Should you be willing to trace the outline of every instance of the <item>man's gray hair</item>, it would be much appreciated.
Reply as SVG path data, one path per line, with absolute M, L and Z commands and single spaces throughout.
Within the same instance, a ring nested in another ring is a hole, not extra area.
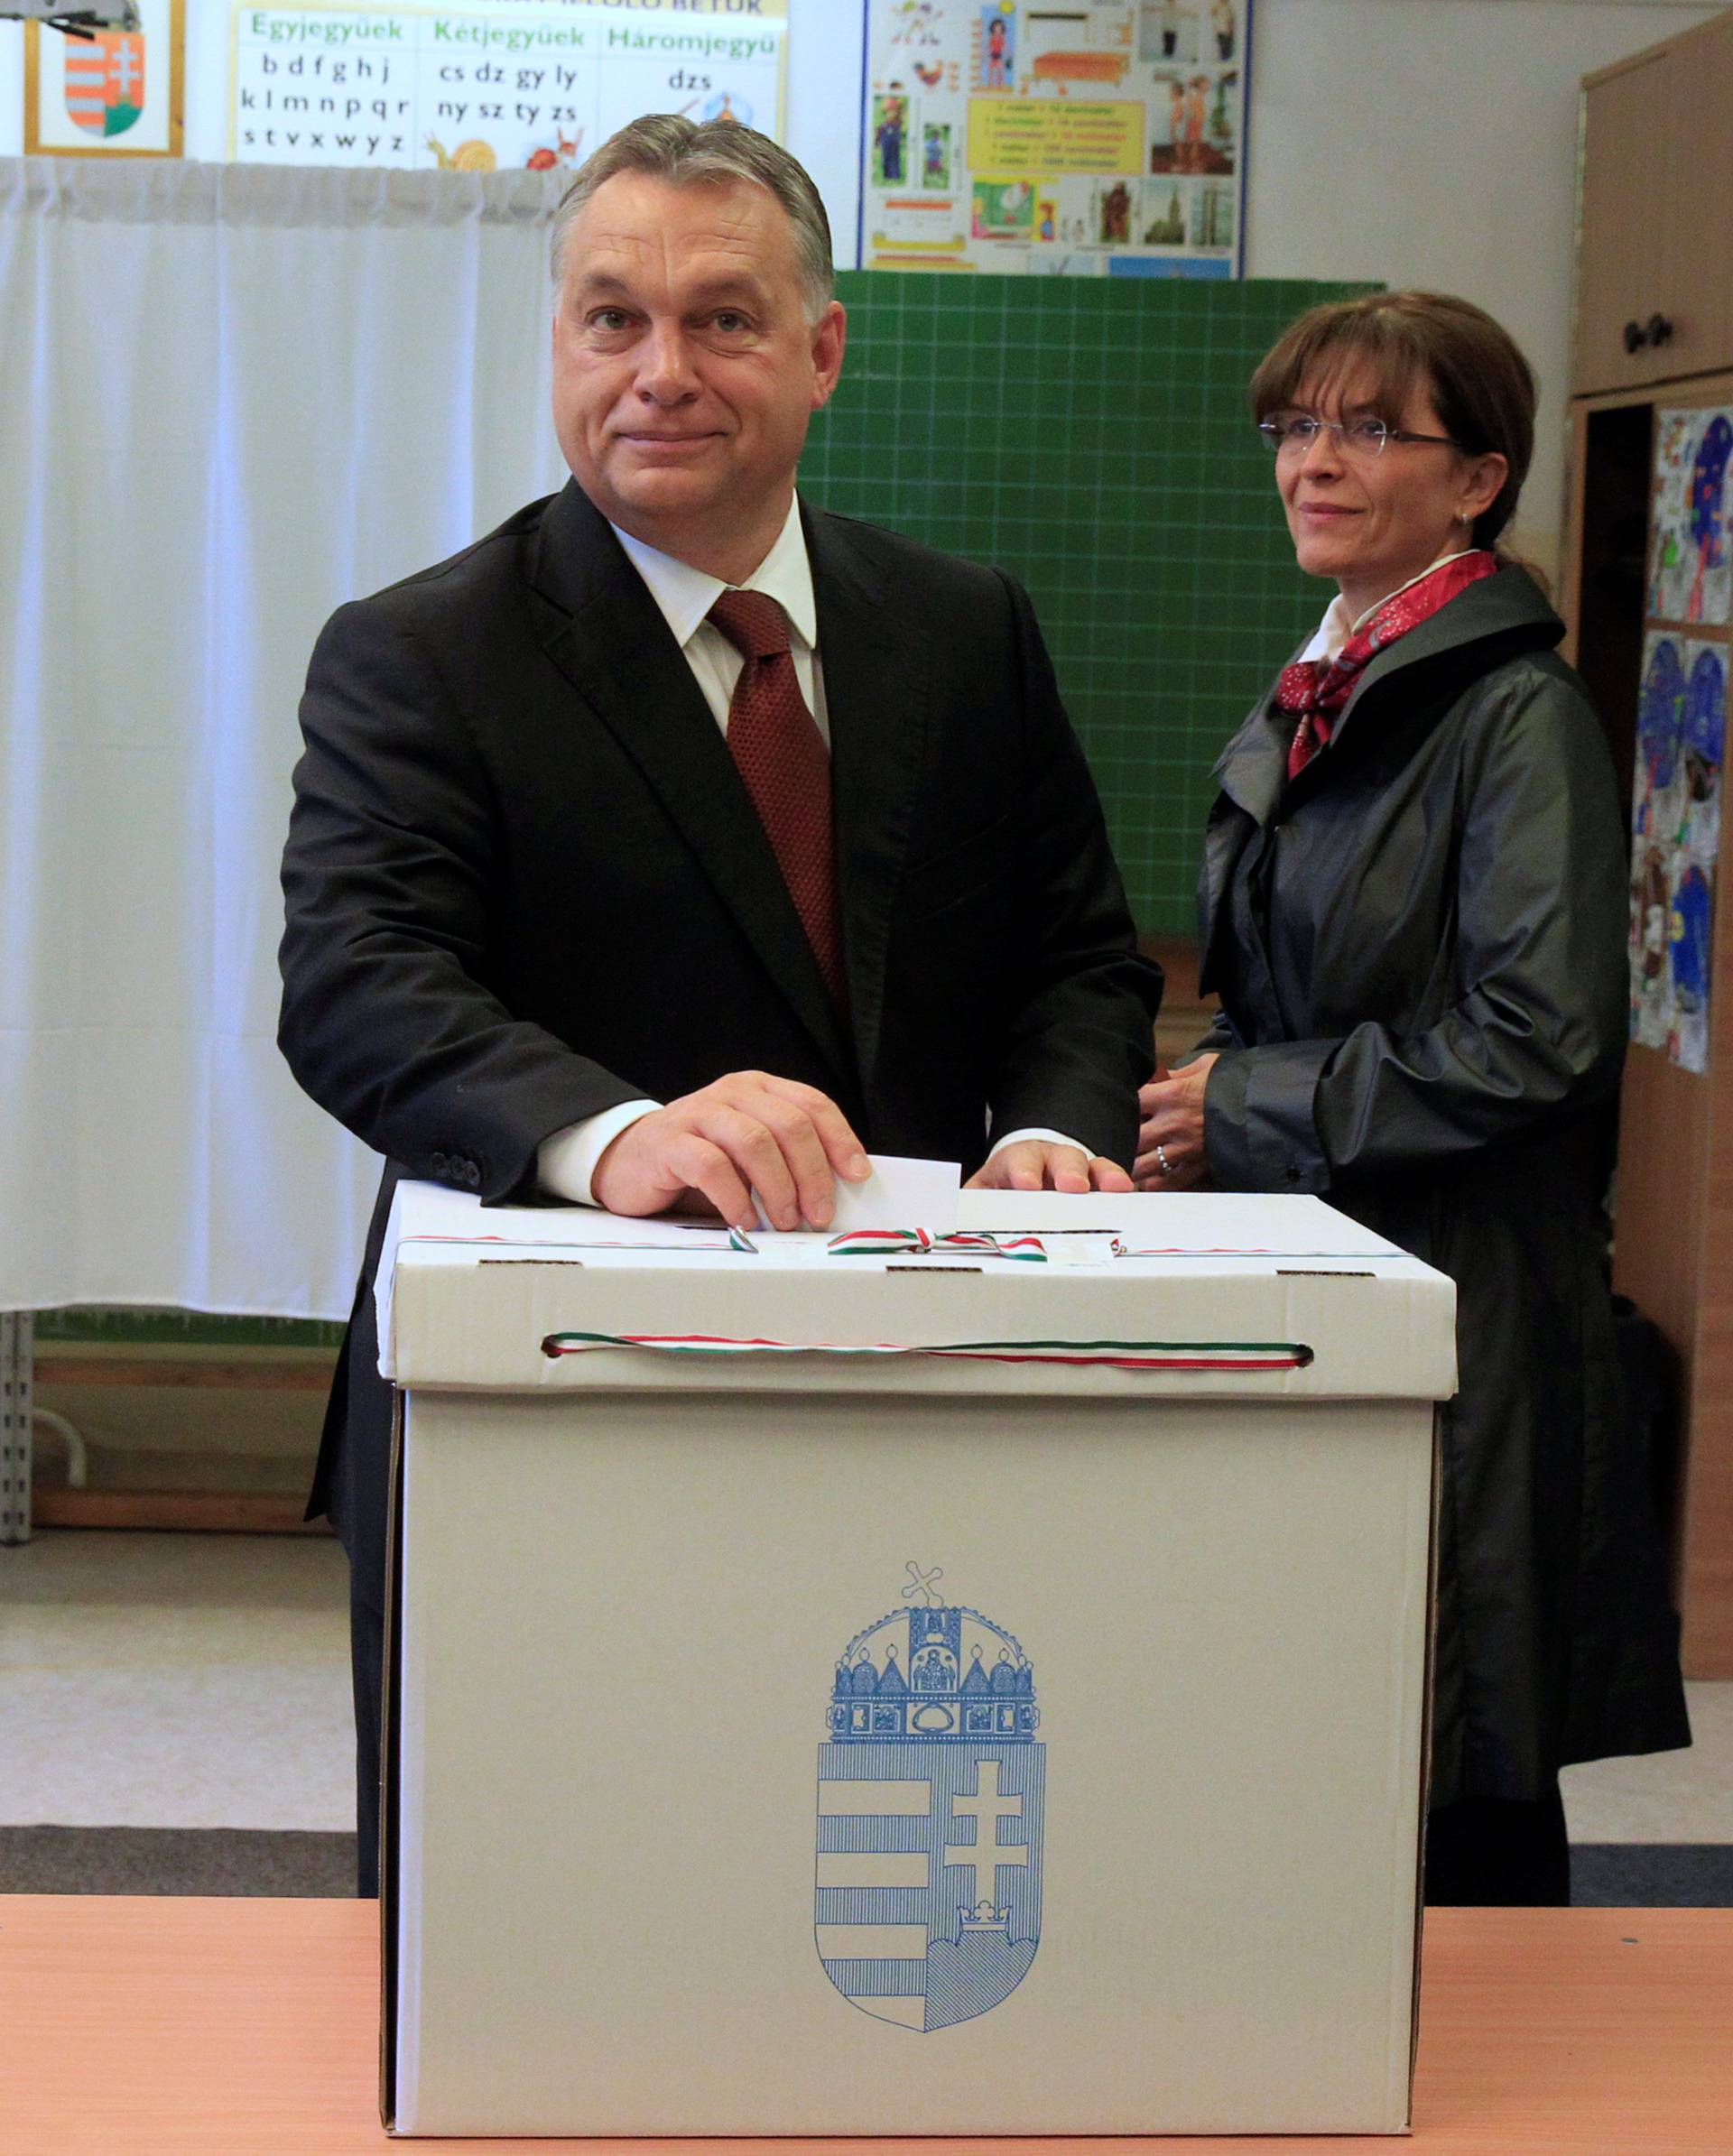
M 565 245 L 571 226 L 598 190 L 611 178 L 625 172 L 642 173 L 678 187 L 746 180 L 765 188 L 787 214 L 792 229 L 802 294 L 809 320 L 815 322 L 835 293 L 830 227 L 820 194 L 802 165 L 770 138 L 727 117 L 698 123 L 678 115 L 651 114 L 626 125 L 598 148 L 579 171 L 557 208 L 551 229 L 551 267 L 556 285 L 563 278 Z

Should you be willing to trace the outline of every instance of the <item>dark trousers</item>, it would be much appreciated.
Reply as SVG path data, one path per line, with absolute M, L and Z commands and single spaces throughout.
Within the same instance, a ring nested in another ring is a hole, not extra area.
M 1569 1906 L 1571 1898 L 1569 1847 L 1563 1806 L 1555 1778 L 1548 1796 L 1533 1802 L 1470 1798 L 1433 1809 L 1428 1819 L 1424 1895 L 1427 1904 L 1449 1906 Z
M 379 1841 L 384 1616 L 370 1594 L 365 1596 L 356 1591 L 357 1568 L 351 1567 L 351 1653 L 357 1746 L 357 1895 L 374 1898 L 379 1892 Z

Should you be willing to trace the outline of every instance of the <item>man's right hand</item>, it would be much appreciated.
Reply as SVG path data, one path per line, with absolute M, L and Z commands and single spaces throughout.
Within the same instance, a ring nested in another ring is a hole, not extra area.
M 592 1172 L 591 1191 L 596 1204 L 618 1215 L 644 1217 L 708 1203 L 727 1223 L 749 1231 L 759 1224 L 755 1191 L 772 1226 L 783 1230 L 827 1226 L 834 1216 L 834 1180 L 863 1181 L 872 1173 L 866 1152 L 837 1105 L 814 1087 L 757 1071 L 731 1073 L 636 1120 L 610 1143 Z

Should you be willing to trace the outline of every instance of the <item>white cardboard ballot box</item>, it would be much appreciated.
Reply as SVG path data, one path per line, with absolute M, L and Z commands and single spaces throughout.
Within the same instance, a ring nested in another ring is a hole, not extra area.
M 382 1365 L 402 1391 L 387 1746 L 384 2109 L 405 2134 L 880 2135 L 1402 2132 L 1409 2118 L 1433 1504 L 1433 1403 L 1454 1389 L 1452 1283 L 1311 1198 L 967 1197 L 957 1236 L 748 1238 L 573 1211 L 486 1211 L 450 1193 L 405 1185 L 381 1287 Z

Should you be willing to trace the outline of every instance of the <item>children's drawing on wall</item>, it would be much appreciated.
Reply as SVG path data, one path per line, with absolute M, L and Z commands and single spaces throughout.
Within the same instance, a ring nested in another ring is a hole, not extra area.
M 1636 769 L 1634 775 L 1631 919 L 1631 1037 L 1644 1046 L 1664 1050 L 1672 1029 L 1673 1002 L 1667 958 L 1672 857 L 1678 846 L 1682 805 L 1680 782 L 1686 680 L 1681 642 L 1672 635 L 1651 634 L 1646 642 L 1638 712 Z
M 1654 618 L 1683 621 L 1690 587 L 1688 495 L 1698 429 L 1698 413 L 1675 410 L 1657 412 L 1651 519 L 1653 537 L 1646 613 Z
M 1729 458 L 1733 453 L 1733 419 L 1725 410 L 1705 414 L 1693 458 L 1691 481 L 1689 529 L 1691 544 L 1693 571 L 1685 619 L 1721 625 L 1728 621 L 1733 577 L 1729 573 L 1727 488 Z
M 904 184 L 909 109 L 907 97 L 896 85 L 874 99 L 873 169 L 876 184 L 883 187 L 898 187 Z
M 1642 847 L 1633 858 L 1630 921 L 1631 992 L 1630 1039 L 1643 1046 L 1660 1050 L 1666 1049 L 1671 1018 L 1671 991 L 1667 958 L 1670 894 L 1666 858 L 1660 846 Z
M 1707 1069 L 1711 926 L 1719 849 L 1719 795 L 1726 725 L 1727 654 L 1723 646 L 1696 642 L 1685 647 L 1679 790 L 1681 803 L 1678 848 L 1673 860 L 1673 887 L 1669 916 L 1669 950 L 1674 1019 L 1668 1050 L 1682 1067 L 1698 1072 Z
M 1728 623 L 1733 595 L 1733 556 L 1728 530 L 1729 460 L 1733 458 L 1733 414 L 1724 408 L 1659 412 L 1657 421 L 1651 521 L 1652 535 L 1647 611 L 1652 616 L 1672 621 Z
M 1683 841 L 1695 855 L 1713 865 L 1719 854 L 1719 791 L 1723 760 L 1728 685 L 1726 649 L 1719 645 L 1699 643 L 1691 648 L 1683 702 L 1682 745 Z
M 1633 835 L 1636 841 L 1671 845 L 1676 840 L 1682 806 L 1677 783 L 1682 758 L 1686 680 L 1682 641 L 1672 634 L 1651 633 L 1646 640 L 1638 715 L 1637 755 L 1633 809 Z
M 1015 87 L 1016 25 L 1015 0 L 991 0 L 980 9 L 978 44 L 978 87 L 986 89 L 1004 89 Z
M 1675 854 L 1668 925 L 1669 964 L 1673 1016 L 1667 1043 L 1671 1059 L 1683 1069 L 1700 1073 L 1707 1069 L 1712 884 L 1709 867 L 1682 848 Z
M 1698 1072 L 1707 1068 L 1710 943 L 1726 723 L 1727 652 L 1719 645 L 1683 640 L 1666 633 L 1651 633 L 1646 643 L 1638 714 L 1637 767 L 1635 775 L 1630 909 L 1631 1037 L 1644 1046 L 1664 1050 L 1681 1067 Z
M 928 123 L 922 125 L 921 180 L 923 189 L 947 191 L 952 185 L 952 130 L 950 125 Z

